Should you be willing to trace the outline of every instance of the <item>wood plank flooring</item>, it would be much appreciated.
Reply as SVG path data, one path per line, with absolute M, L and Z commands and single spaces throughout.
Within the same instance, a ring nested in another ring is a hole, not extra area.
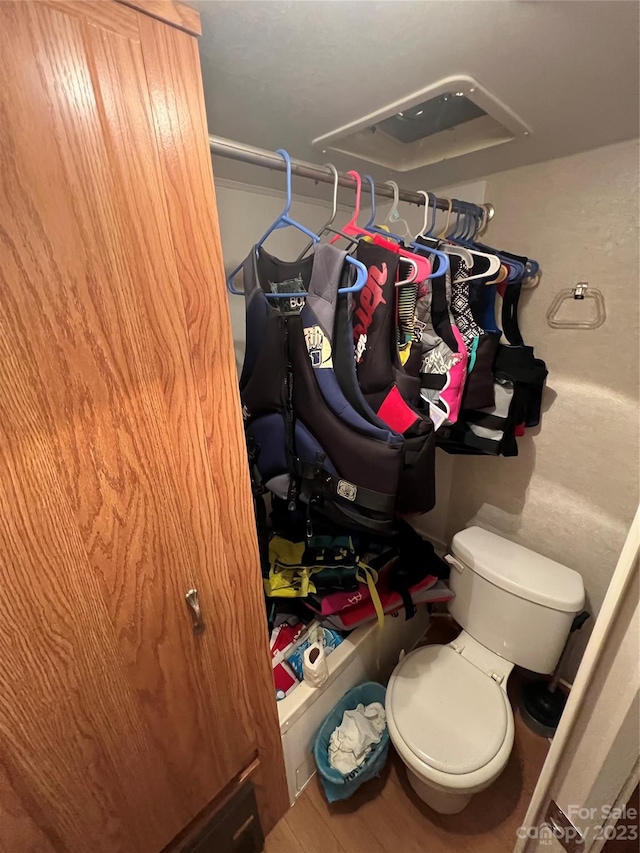
M 328 805 L 317 776 L 311 782 L 295 804 L 267 837 L 265 853 L 451 853 L 511 853 L 516 841 L 516 830 L 521 824 L 549 747 L 548 741 L 528 730 L 516 709 L 514 747 L 507 767 L 499 779 L 487 790 L 476 795 L 462 814 L 449 816 L 437 814 L 419 800 L 409 785 L 402 762 L 392 748 L 387 766 L 380 778 L 365 783 L 353 797 L 345 802 Z M 514 673 L 509 695 L 517 693 L 519 677 Z

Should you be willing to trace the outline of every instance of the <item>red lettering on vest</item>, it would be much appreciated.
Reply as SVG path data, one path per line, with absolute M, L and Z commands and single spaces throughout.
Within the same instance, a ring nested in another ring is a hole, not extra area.
M 387 266 L 384 262 L 380 268 L 373 266 L 369 267 L 367 282 L 358 295 L 358 306 L 355 312 L 355 316 L 358 321 L 354 327 L 354 341 L 357 342 L 361 335 L 366 335 L 371 324 L 376 308 L 381 304 L 387 304 L 383 296 L 383 288 L 387 280 Z

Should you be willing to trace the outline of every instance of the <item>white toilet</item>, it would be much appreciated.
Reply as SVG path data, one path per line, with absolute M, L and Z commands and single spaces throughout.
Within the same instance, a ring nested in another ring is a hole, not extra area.
M 584 604 L 583 579 L 577 572 L 476 526 L 455 534 L 447 560 L 451 565 L 450 587 L 456 595 L 447 605 L 451 614 L 463 629 L 451 644 L 420 647 L 403 658 L 393 672 L 387 689 L 386 710 L 391 740 L 407 768 L 409 782 L 422 800 L 441 814 L 456 814 L 466 807 L 472 795 L 488 787 L 506 767 L 514 740 L 514 719 L 507 693 L 507 681 L 514 664 L 539 673 L 552 673 L 564 647 L 572 621 Z

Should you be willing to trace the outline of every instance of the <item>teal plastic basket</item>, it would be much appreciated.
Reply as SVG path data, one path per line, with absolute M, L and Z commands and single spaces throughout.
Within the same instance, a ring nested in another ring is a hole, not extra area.
M 383 731 L 381 741 L 373 746 L 364 763 L 350 774 L 345 776 L 329 765 L 328 750 L 331 734 L 341 724 L 345 710 L 354 710 L 360 702 L 365 706 L 373 702 L 379 702 L 385 707 L 386 687 L 376 682 L 366 682 L 348 691 L 333 709 L 322 724 L 316 736 L 313 748 L 314 756 L 318 770 L 328 802 L 334 802 L 348 798 L 366 781 L 379 775 L 386 763 L 389 746 L 389 738 L 388 727 Z

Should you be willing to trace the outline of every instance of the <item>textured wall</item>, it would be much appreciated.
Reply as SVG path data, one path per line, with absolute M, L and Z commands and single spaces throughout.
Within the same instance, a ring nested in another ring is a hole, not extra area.
M 497 213 L 486 234 L 487 243 L 536 257 L 544 273 L 538 287 L 524 296 L 520 315 L 523 337 L 546 362 L 549 370 L 542 425 L 519 440 L 520 456 L 514 459 L 455 458 L 447 521 L 447 536 L 470 524 L 479 524 L 578 570 L 584 575 L 589 610 L 598 611 L 638 503 L 638 367 L 639 363 L 638 142 L 628 142 L 488 177 L 487 198 L 495 205 Z M 585 280 L 605 294 L 607 321 L 600 329 L 589 331 L 551 329 L 545 315 L 556 292 Z M 584 629 L 566 672 L 571 675 L 590 631 Z

